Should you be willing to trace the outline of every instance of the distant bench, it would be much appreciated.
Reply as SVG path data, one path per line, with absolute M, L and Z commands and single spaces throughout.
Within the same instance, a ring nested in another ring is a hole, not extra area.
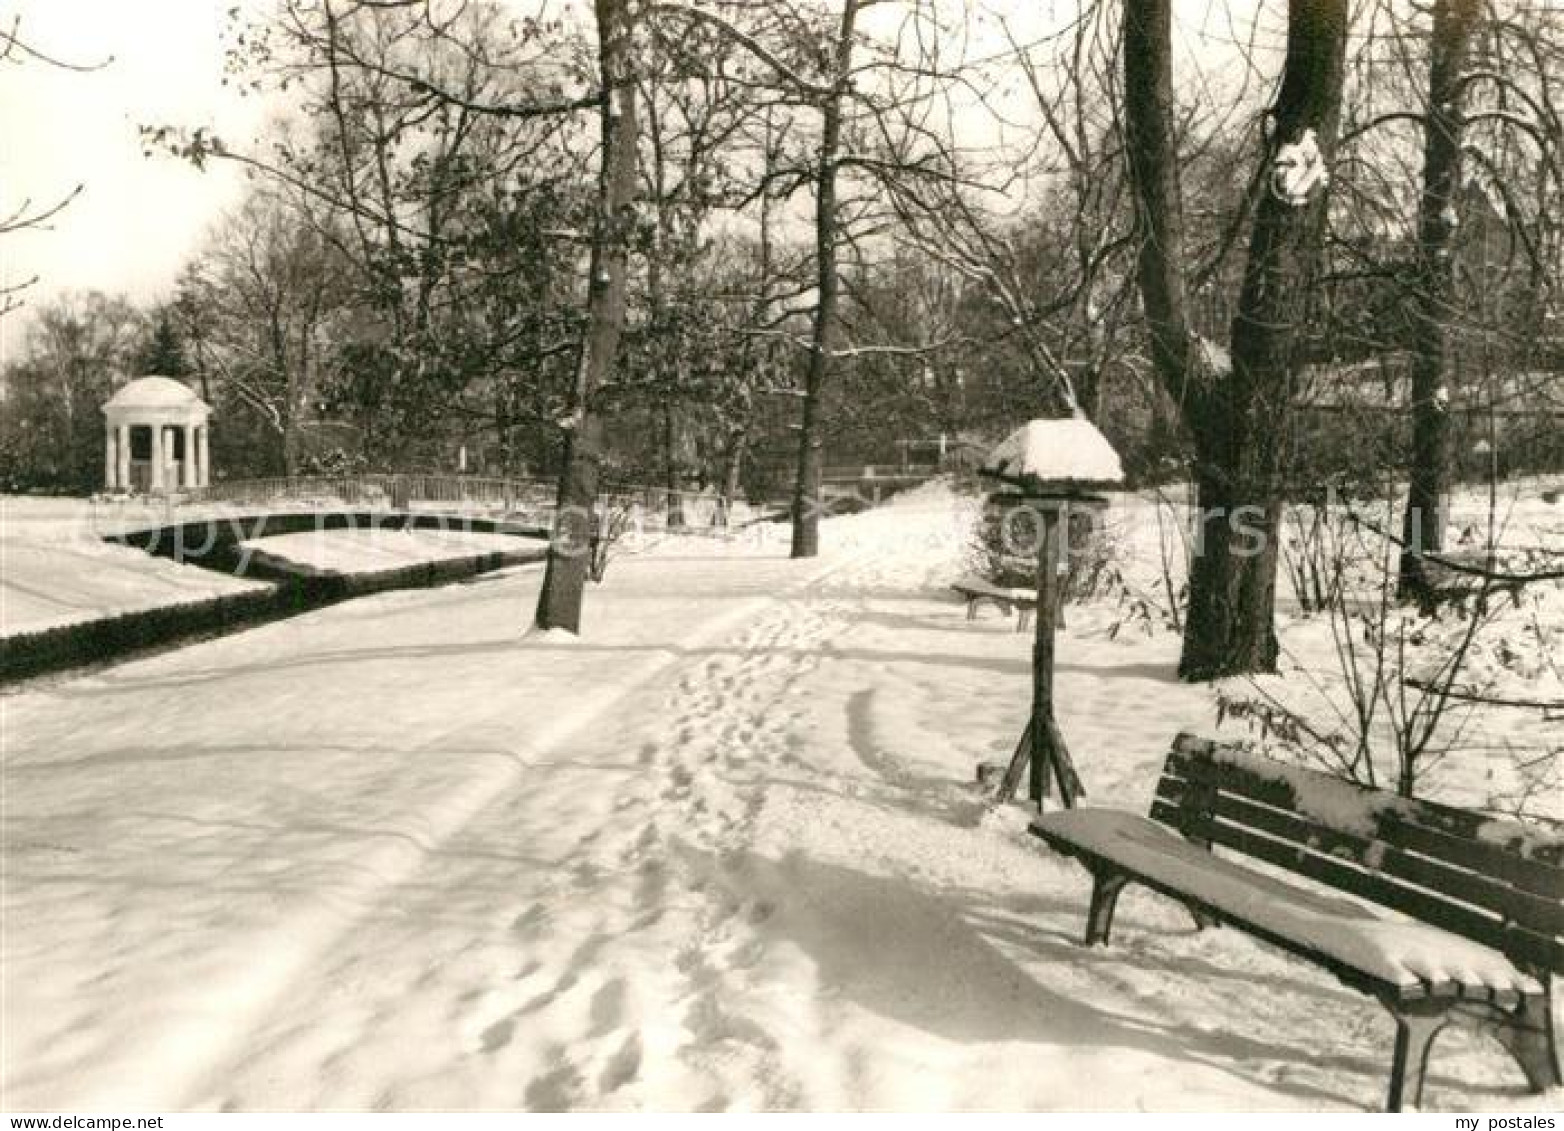
M 1457 550 L 1424 559 L 1422 565 L 1427 581 L 1434 591 L 1448 598 L 1479 592 L 1484 586 L 1484 574 L 1496 567 L 1489 554 L 1481 550 Z
M 1148 818 L 1108 809 L 1069 809 L 1036 817 L 1030 830 L 1056 850 L 1079 859 L 1095 877 L 1084 942 L 1107 943 L 1117 898 L 1126 884 L 1137 882 L 1189 906 L 1198 921 L 1231 925 L 1326 969 L 1348 986 L 1375 998 L 1393 1014 L 1397 1028 L 1387 1107 L 1393 1111 L 1420 1100 L 1430 1046 L 1443 1026 L 1459 1019 L 1488 1028 L 1517 1061 L 1534 1092 L 1562 1083 L 1550 1003 L 1551 974 L 1564 971 L 1564 840 L 1520 823 L 1359 787 L 1315 771 L 1285 765 L 1187 734 L 1179 736 L 1167 759 Z M 1214 845 L 1325 885 L 1304 887 L 1212 853 Z M 1409 918 L 1389 916 L 1357 900 L 1367 900 Z
M 1036 595 L 1024 590 L 1017 590 L 998 587 L 982 579 L 968 576 L 961 578 L 950 587 L 966 599 L 967 620 L 975 620 L 979 605 L 987 601 L 1007 616 L 1014 610 L 1019 610 L 1017 632 L 1027 631 L 1036 607 Z

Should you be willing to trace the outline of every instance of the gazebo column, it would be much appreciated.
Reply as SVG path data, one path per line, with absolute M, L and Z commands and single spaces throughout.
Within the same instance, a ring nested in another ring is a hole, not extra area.
M 131 432 L 129 424 L 119 424 L 115 430 L 117 437 L 117 465 L 116 476 L 118 491 L 128 491 L 131 487 Z
M 209 423 L 203 422 L 196 431 L 197 472 L 198 476 L 197 486 L 203 488 L 210 487 L 209 468 Z
M 105 435 L 104 478 L 104 490 L 110 492 L 117 490 L 117 481 L 118 461 L 116 447 L 116 432 L 112 429 L 107 429 Z
M 196 424 L 186 422 L 183 426 L 183 448 L 184 456 L 181 467 L 184 489 L 191 490 L 198 487 L 196 449 Z
M 166 492 L 173 493 L 177 491 L 180 483 L 176 455 L 175 430 L 174 426 L 165 424 L 161 426 L 163 445 L 164 485 Z
M 152 434 L 150 487 L 153 492 L 161 492 L 164 488 L 164 472 L 166 464 L 164 427 L 159 423 L 154 423 L 151 427 Z

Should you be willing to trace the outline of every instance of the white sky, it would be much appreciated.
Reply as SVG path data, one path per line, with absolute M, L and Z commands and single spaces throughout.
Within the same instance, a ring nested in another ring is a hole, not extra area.
M 235 0 L 0 0 L 0 17 L 7 27 L 20 14 L 23 40 L 70 63 L 90 64 L 114 57 L 105 68 L 87 73 L 60 70 L 34 60 L 0 63 L 0 211 L 8 215 L 29 197 L 35 207 L 52 204 L 80 182 L 83 193 L 51 223 L 50 230 L 15 234 L 0 241 L 0 278 L 11 284 L 39 274 L 40 282 L 25 293 L 31 307 L 66 289 L 95 288 L 147 301 L 165 297 L 182 261 L 219 210 L 235 196 L 242 178 L 235 169 L 219 164 L 203 173 L 168 156 L 143 157 L 137 126 L 144 123 L 211 125 L 227 138 L 249 140 L 262 116 L 260 103 L 222 85 L 223 30 Z M 26 308 L 0 319 L 0 354 L 19 346 L 29 316 Z

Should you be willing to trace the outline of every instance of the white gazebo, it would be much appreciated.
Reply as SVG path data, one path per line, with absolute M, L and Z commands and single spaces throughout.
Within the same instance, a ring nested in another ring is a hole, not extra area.
M 209 420 L 212 409 L 186 384 L 168 377 L 152 375 L 129 382 L 101 407 L 106 418 L 105 489 L 111 492 L 140 491 L 162 495 L 209 486 Z

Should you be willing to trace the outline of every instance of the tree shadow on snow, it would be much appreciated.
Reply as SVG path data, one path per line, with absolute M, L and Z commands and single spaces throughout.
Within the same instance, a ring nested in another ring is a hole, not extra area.
M 921 613 L 898 613 L 873 609 L 856 610 L 853 619 L 857 622 L 876 625 L 898 631 L 909 629 L 922 632 L 936 632 L 976 636 L 1018 636 L 1023 642 L 1030 641 L 1030 634 L 1017 633 L 1015 629 L 1015 617 L 994 613 L 980 616 L 977 620 L 969 620 L 960 605 L 944 605 L 938 610 L 931 610 Z
M 820 987 L 874 1014 L 954 1042 L 1028 1042 L 1134 1050 L 1164 1059 L 1172 1066 L 1193 1061 L 1256 1087 L 1324 1105 L 1356 1107 L 1380 1102 L 1390 1058 L 1388 1026 L 1383 1048 L 1366 1055 L 1325 1052 L 1299 1033 L 1298 1040 L 1237 1008 L 1253 1031 L 1203 1027 L 1196 1019 L 1160 1021 L 1151 1002 L 1142 1011 L 1093 1002 L 1092 980 L 1133 962 L 1172 982 L 1192 975 L 1223 978 L 1254 992 L 1254 971 L 1222 969 L 1207 961 L 1085 948 L 1061 932 L 1032 927 L 1039 918 L 1079 922 L 1084 913 L 1085 890 L 1066 897 L 1005 898 L 980 889 L 922 884 L 908 876 L 882 876 L 792 852 L 776 860 L 745 851 L 717 855 L 686 847 L 678 851 L 694 868 L 722 877 L 769 913 L 757 927 L 762 934 L 800 947 L 816 966 Z M 1299 1078 L 1293 1067 L 1349 1073 L 1362 1081 L 1348 1092 Z M 1126 993 L 1116 979 L 1103 988 L 1121 1001 Z M 1322 988 L 1299 982 L 1296 988 L 1314 997 Z M 1007 949 L 1031 958 L 1025 967 L 1008 955 Z M 1059 990 L 1048 983 L 1051 969 L 1060 970 Z M 1276 993 L 1282 988 L 1268 979 L 1263 992 Z M 1443 1081 L 1437 1069 L 1429 1084 Z M 1364 998 L 1365 1011 L 1378 1008 Z
M 1138 662 L 1108 665 L 1089 665 L 1060 660 L 1055 665 L 1056 672 L 1085 674 L 1108 679 L 1137 679 L 1169 684 L 1179 684 L 1176 662 Z

